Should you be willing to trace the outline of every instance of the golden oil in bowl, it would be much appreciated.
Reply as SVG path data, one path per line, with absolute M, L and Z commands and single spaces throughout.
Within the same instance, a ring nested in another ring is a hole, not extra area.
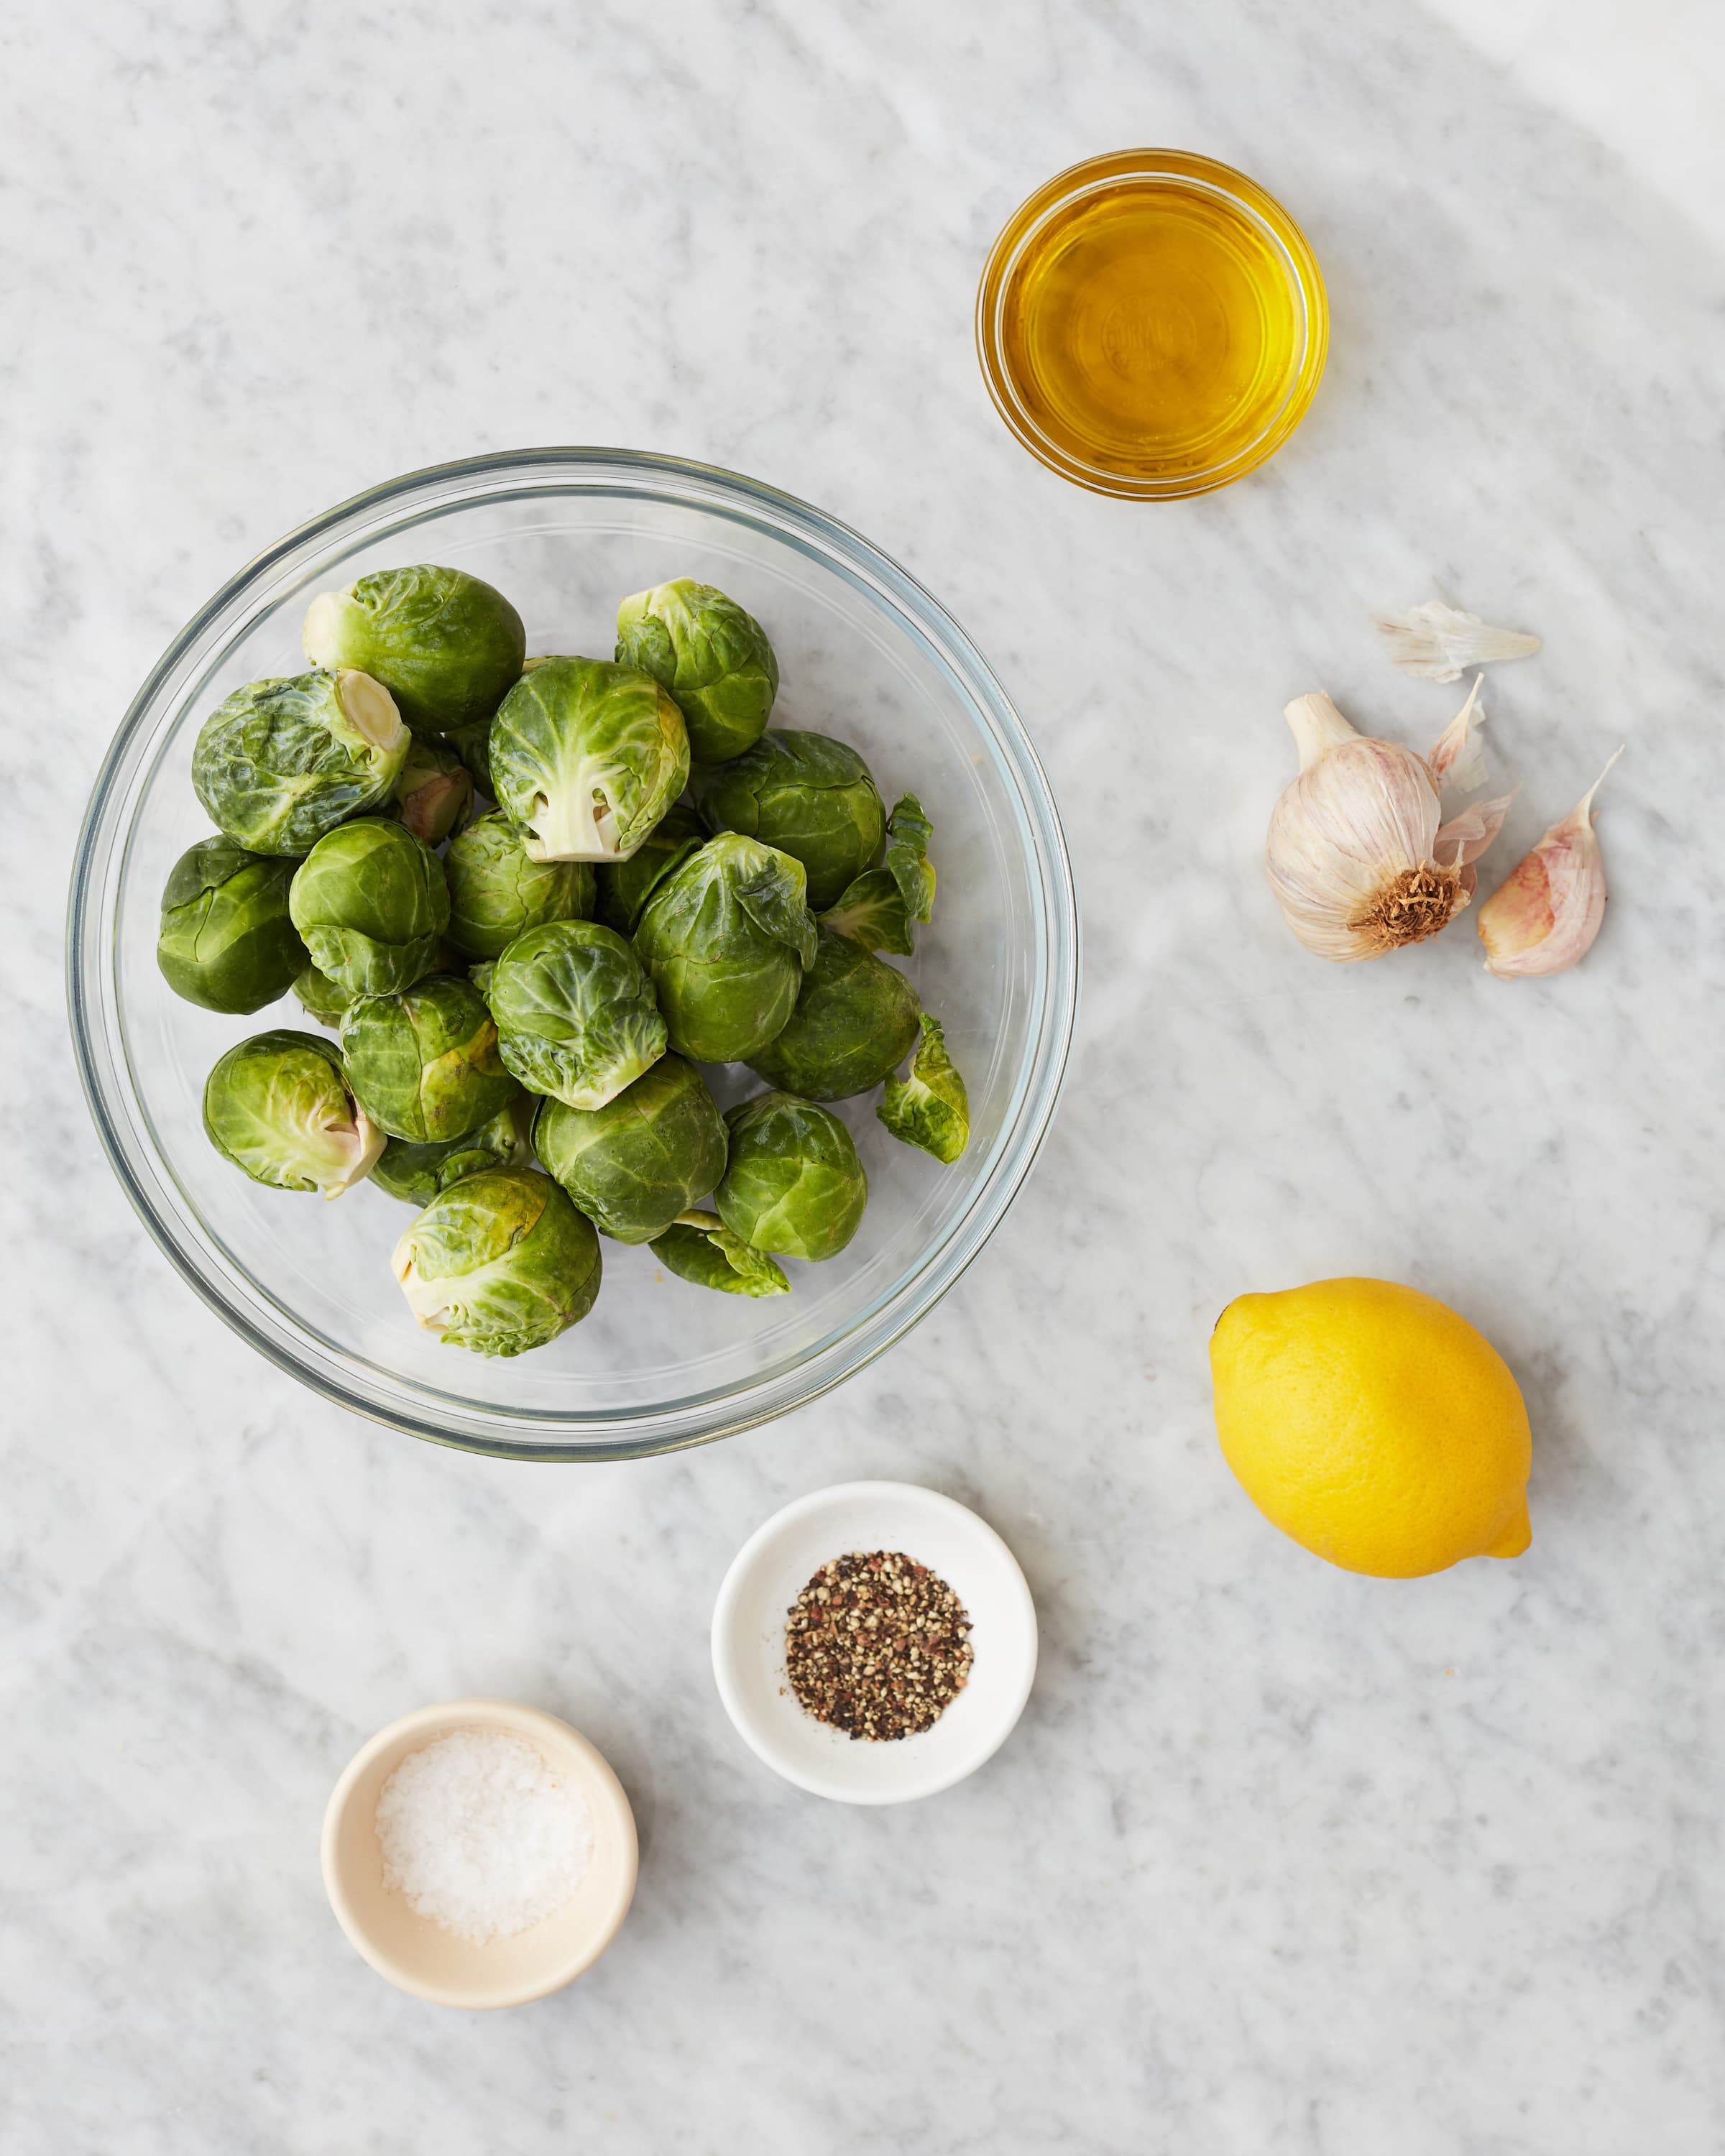
M 983 370 L 998 409 L 1027 449 L 1061 475 L 1106 494 L 1143 498 L 1187 496 L 1224 485 L 1262 463 L 1290 434 L 1306 411 L 1322 371 L 1328 321 L 1322 275 L 1306 238 L 1280 204 L 1240 172 L 1185 152 L 1132 151 L 1091 161 L 1055 177 L 1019 208 L 994 244 L 978 290 L 978 338 Z

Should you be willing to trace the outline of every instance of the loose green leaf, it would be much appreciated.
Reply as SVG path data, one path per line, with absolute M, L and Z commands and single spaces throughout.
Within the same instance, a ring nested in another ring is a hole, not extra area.
M 836 906 L 819 916 L 819 926 L 850 937 L 873 951 L 909 956 L 914 952 L 914 932 L 903 892 L 893 875 L 884 867 L 865 871 L 847 887 Z
M 724 1226 L 716 1214 L 697 1211 L 686 1214 L 652 1240 L 649 1247 L 668 1270 L 685 1281 L 719 1291 L 760 1297 L 790 1292 L 790 1282 L 781 1267 L 768 1255 L 753 1249 Z
M 947 1165 L 956 1162 L 967 1148 L 969 1135 L 969 1111 L 964 1081 L 946 1051 L 941 1024 L 925 1013 L 921 1019 L 922 1035 L 907 1079 L 889 1078 L 885 1099 L 876 1115 L 894 1137 L 926 1151 Z
M 906 794 L 897 801 L 888 820 L 884 865 L 898 886 L 911 919 L 926 924 L 931 920 L 937 880 L 935 869 L 927 856 L 932 827 L 916 795 Z

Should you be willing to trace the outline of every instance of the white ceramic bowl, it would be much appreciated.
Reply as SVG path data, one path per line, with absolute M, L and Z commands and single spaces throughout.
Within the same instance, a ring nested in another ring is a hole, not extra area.
M 322 1870 L 331 1907 L 352 1944 L 377 1972 L 398 1988 L 436 2004 L 464 2008 L 496 2008 L 526 2003 L 560 1989 L 589 1968 L 608 1947 L 627 1914 L 637 1876 L 637 1837 L 631 1807 L 614 1772 L 591 1742 L 559 1718 L 531 1707 L 470 1698 L 422 1708 L 380 1730 L 358 1753 L 339 1779 L 326 1808 L 322 1835 Z M 568 1903 L 524 1933 L 476 1945 L 417 1915 L 402 1896 L 385 1888 L 374 1814 L 382 1785 L 405 1757 L 459 1728 L 505 1729 L 529 1743 L 585 1797 L 591 1815 L 594 1851 L 590 1869 Z
M 993 1528 L 956 1501 L 918 1486 L 885 1481 L 837 1485 L 794 1502 L 769 1519 L 743 1546 L 726 1575 L 714 1612 L 711 1646 L 715 1679 L 727 1713 L 751 1748 L 781 1776 L 813 1794 L 852 1804 L 883 1804 L 930 1796 L 966 1778 L 991 1757 L 1014 1727 L 1030 1691 L 1037 1659 L 1037 1624 L 1031 1594 L 1017 1562 Z M 839 1555 L 878 1549 L 901 1552 L 934 1570 L 957 1594 L 972 1622 L 973 1670 L 966 1687 L 930 1729 L 892 1743 L 853 1739 L 808 1714 L 790 1689 L 786 1666 L 786 1612 L 815 1571 Z

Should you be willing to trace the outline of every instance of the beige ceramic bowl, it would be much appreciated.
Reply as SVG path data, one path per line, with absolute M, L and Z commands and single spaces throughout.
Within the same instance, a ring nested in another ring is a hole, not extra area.
M 419 1709 L 378 1732 L 352 1759 L 331 1794 L 324 1820 L 321 1855 L 324 1879 L 332 1909 L 353 1945 L 376 1971 L 402 1989 L 439 2005 L 472 2009 L 517 2005 L 554 1992 L 584 1972 L 610 1945 L 629 1907 L 637 1875 L 637 1836 L 629 1799 L 612 1768 L 591 1743 L 564 1722 L 540 1710 L 507 1702 L 472 1698 Z M 581 1886 L 564 1907 L 521 1933 L 476 1946 L 413 1912 L 404 1898 L 383 1887 L 382 1856 L 373 1821 L 379 1791 L 401 1759 L 454 1730 L 478 1727 L 507 1730 L 530 1743 L 584 1795 L 592 1815 L 593 1861 Z

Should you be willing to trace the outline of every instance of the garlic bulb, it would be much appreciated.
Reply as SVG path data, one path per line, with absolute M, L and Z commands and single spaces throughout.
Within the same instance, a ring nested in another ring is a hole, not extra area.
M 1266 864 L 1270 884 L 1291 930 L 1306 947 L 1321 957 L 1343 963 L 1369 959 L 1438 933 L 1468 902 L 1476 883 L 1473 863 L 1498 834 L 1512 796 L 1473 805 L 1447 823 L 1442 821 L 1439 793 L 1445 778 L 1477 785 L 1484 773 L 1475 736 L 1478 681 L 1428 760 L 1404 746 L 1361 736 L 1322 693 L 1296 698 L 1285 712 L 1301 752 L 1301 770 L 1277 800 L 1270 824 Z
M 1620 747 L 1569 816 L 1551 828 L 1481 908 L 1476 927 L 1486 951 L 1486 968 L 1501 978 L 1556 974 L 1577 964 L 1592 946 L 1603 920 L 1606 894 L 1602 855 L 1592 827 L 1591 804 L 1601 783 L 1622 752 Z
M 1469 667 L 1530 655 L 1542 648 L 1538 636 L 1494 628 L 1476 616 L 1435 601 L 1426 601 L 1402 614 L 1377 618 L 1374 624 L 1393 661 L 1406 671 L 1440 682 L 1454 681 Z

